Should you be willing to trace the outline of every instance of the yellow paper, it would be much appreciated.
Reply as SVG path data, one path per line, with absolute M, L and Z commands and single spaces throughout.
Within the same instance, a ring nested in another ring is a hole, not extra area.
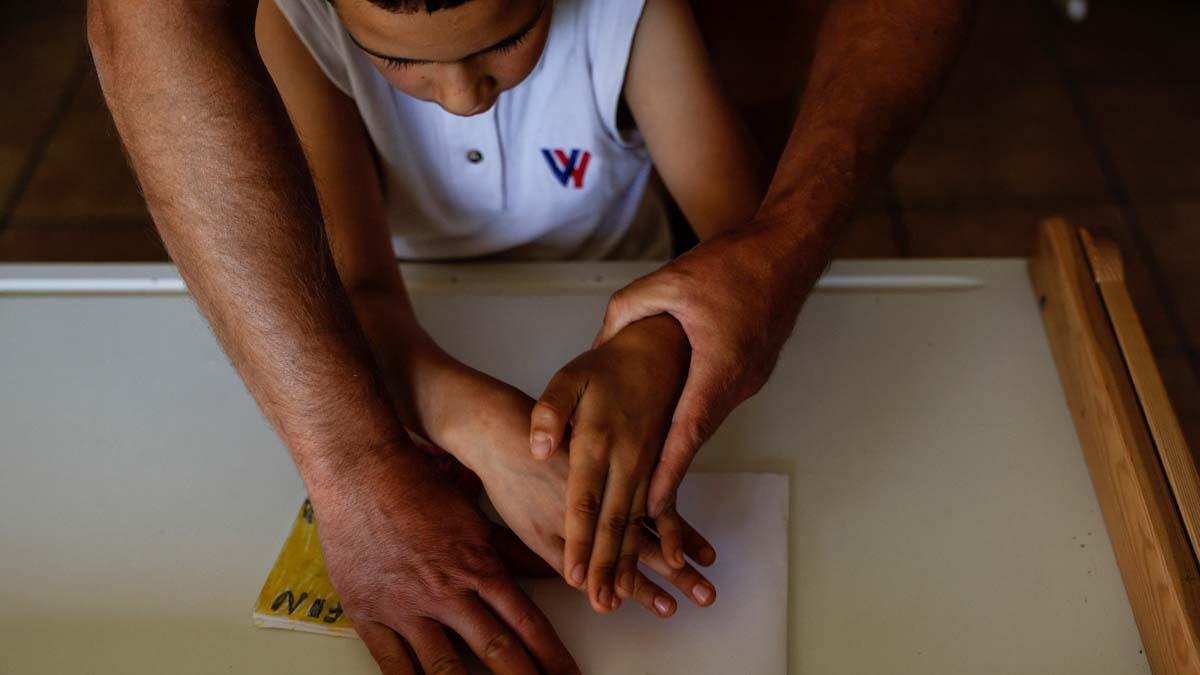
M 253 614 L 254 624 L 260 627 L 293 630 L 345 637 L 358 637 L 342 609 L 339 600 L 326 571 L 310 501 L 306 499 L 298 514 L 291 531 L 259 595 Z

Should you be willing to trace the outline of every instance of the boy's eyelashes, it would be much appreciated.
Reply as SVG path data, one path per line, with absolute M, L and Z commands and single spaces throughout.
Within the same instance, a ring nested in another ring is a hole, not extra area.
M 506 54 L 516 49 L 527 37 L 530 31 L 527 30 L 519 35 L 515 36 L 496 44 L 485 52 L 480 53 L 479 55 Z M 402 69 L 424 64 L 430 62 L 417 60 L 386 58 L 382 58 L 385 69 Z

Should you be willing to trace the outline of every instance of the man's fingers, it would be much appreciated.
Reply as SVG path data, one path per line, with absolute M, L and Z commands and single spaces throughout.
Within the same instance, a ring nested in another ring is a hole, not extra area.
M 709 541 L 684 519 L 680 518 L 683 535 L 683 546 L 684 552 L 687 556 L 701 565 L 707 567 L 715 563 L 716 557 L 716 551 Z
M 416 671 L 411 658 L 400 637 L 393 630 L 382 624 L 374 622 L 355 623 L 355 629 L 379 667 L 382 675 L 416 675 Z
M 675 586 L 696 604 L 702 606 L 709 606 L 715 601 L 716 595 L 715 586 L 689 563 L 678 569 L 669 565 L 663 557 L 659 543 L 651 537 L 647 536 L 642 539 L 639 558 L 640 562 Z
M 531 412 L 530 446 L 532 454 L 538 459 L 547 459 L 562 445 L 568 424 L 573 416 L 586 383 L 565 367 L 553 376 Z
M 647 317 L 665 313 L 672 313 L 673 304 L 667 285 L 661 282 L 658 276 L 660 271 L 634 281 L 624 288 L 614 293 L 607 305 L 601 328 L 593 342 L 593 349 L 606 342 L 630 324 Z
M 630 512 L 629 522 L 624 534 L 618 559 L 615 577 L 617 589 L 622 597 L 635 597 L 635 589 L 640 538 L 647 535 L 641 523 L 645 515 L 645 502 L 648 489 L 648 480 L 642 480 L 634 494 Z
M 478 589 L 480 597 L 511 630 L 540 665 L 541 671 L 553 675 L 578 674 L 579 668 L 549 621 L 541 611 L 518 586 L 509 579 L 500 579 Z
M 600 456 L 587 448 L 590 441 L 586 433 L 577 435 L 572 447 L 566 491 L 564 567 L 564 577 L 573 587 L 584 589 L 601 506 L 602 492 L 608 472 L 607 456 Z
M 654 520 L 664 558 L 673 568 L 679 569 L 685 565 L 683 546 L 683 523 L 675 508 L 673 498 Z
M 468 675 L 466 665 L 447 636 L 442 626 L 431 619 L 419 619 L 404 629 L 404 635 L 416 656 L 425 675 Z
M 538 672 L 530 656 L 516 635 L 499 621 L 476 599 L 446 606 L 444 616 L 437 617 L 455 631 L 467 644 L 485 666 L 492 672 L 503 675 L 526 675 Z
M 542 578 L 558 575 L 562 565 L 561 547 L 545 553 L 550 557 L 545 559 L 525 545 L 516 534 L 504 526 L 492 524 L 491 543 L 508 571 L 515 576 L 531 578 Z
M 724 395 L 720 384 L 705 376 L 703 370 L 696 368 L 696 358 L 693 354 L 692 366 L 675 411 L 659 461 L 651 478 L 648 500 L 648 512 L 651 517 L 657 518 L 674 502 L 675 494 L 694 457 L 702 444 L 708 440 L 711 431 L 722 419 L 712 419 L 710 412 L 714 407 L 710 400 Z
M 613 465 L 608 473 L 588 569 L 588 591 L 594 610 L 602 612 L 618 609 L 620 598 L 614 586 L 614 575 L 617 565 L 617 560 L 629 522 L 630 508 L 636 486 L 631 468 Z

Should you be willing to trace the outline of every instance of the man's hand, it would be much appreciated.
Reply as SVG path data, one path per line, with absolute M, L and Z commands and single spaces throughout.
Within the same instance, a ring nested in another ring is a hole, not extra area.
M 824 244 L 798 241 L 786 232 L 758 226 L 751 226 L 721 234 L 612 295 L 595 346 L 608 344 L 632 323 L 658 314 L 670 314 L 682 327 L 691 345 L 691 357 L 685 384 L 671 420 L 659 463 L 649 484 L 648 511 L 652 518 L 673 512 L 676 492 L 695 454 L 734 407 L 758 391 L 766 381 L 793 326 L 804 298 L 818 276 L 826 254 Z
M 534 402 L 520 391 L 460 364 L 453 374 L 444 374 L 441 395 L 449 408 L 429 425 L 434 441 L 455 455 L 480 476 L 492 505 L 522 541 L 567 579 L 563 563 L 568 465 L 567 453 L 560 453 L 547 460 L 537 461 L 529 452 L 529 421 Z M 657 537 L 643 526 L 630 527 L 631 552 L 622 560 L 623 568 L 633 572 L 631 580 L 601 602 L 598 593 L 591 593 L 592 606 L 598 611 L 608 611 L 620 605 L 617 598 L 632 598 L 660 617 L 669 617 L 677 610 L 674 598 L 637 568 L 638 561 L 680 590 L 697 605 L 708 606 L 715 600 L 715 587 L 689 564 L 675 569 L 664 560 Z M 684 551 L 695 560 L 704 559 L 705 540 L 684 521 Z
M 574 359 L 554 375 L 532 412 L 530 442 L 534 457 L 547 460 L 570 436 L 569 474 L 566 491 L 565 562 L 568 582 L 580 589 L 587 588 L 593 606 L 602 612 L 612 605 L 614 580 L 622 595 L 630 593 L 634 580 L 650 475 L 658 459 L 674 407 L 687 372 L 690 349 L 678 322 L 669 316 L 653 316 L 627 326 L 612 339 Z M 715 550 L 683 522 L 672 507 L 661 512 L 655 522 L 665 560 L 674 568 L 684 568 L 684 542 L 698 562 L 707 566 L 715 560 Z M 697 598 L 704 605 L 712 601 L 709 597 Z
M 501 553 L 511 545 L 502 529 L 488 522 L 472 501 L 433 466 L 432 460 L 413 450 L 380 455 L 368 465 L 354 468 L 354 478 L 310 491 L 329 574 L 355 627 L 385 675 L 416 673 L 467 673 L 443 627 L 455 631 L 490 670 L 499 673 L 576 673 L 580 672 L 544 615 L 516 585 L 502 561 Z M 420 671 L 405 645 L 410 646 Z

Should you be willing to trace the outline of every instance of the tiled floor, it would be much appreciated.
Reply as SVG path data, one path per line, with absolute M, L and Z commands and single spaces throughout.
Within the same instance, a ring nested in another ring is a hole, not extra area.
M 1036 221 L 1055 214 L 1109 230 L 1123 246 L 1136 301 L 1192 447 L 1200 452 L 1200 66 L 1200 4 L 1178 0 L 1093 0 L 1091 17 L 1077 26 L 1061 21 L 1049 0 L 982 0 L 974 35 L 944 93 L 896 166 L 885 190 L 861 210 L 839 248 L 844 257 L 967 256 L 1022 256 L 1030 253 Z M 163 260 L 165 256 L 122 155 L 84 46 L 82 0 L 0 4 L 0 80 L 6 83 L 0 111 L 0 260 Z

